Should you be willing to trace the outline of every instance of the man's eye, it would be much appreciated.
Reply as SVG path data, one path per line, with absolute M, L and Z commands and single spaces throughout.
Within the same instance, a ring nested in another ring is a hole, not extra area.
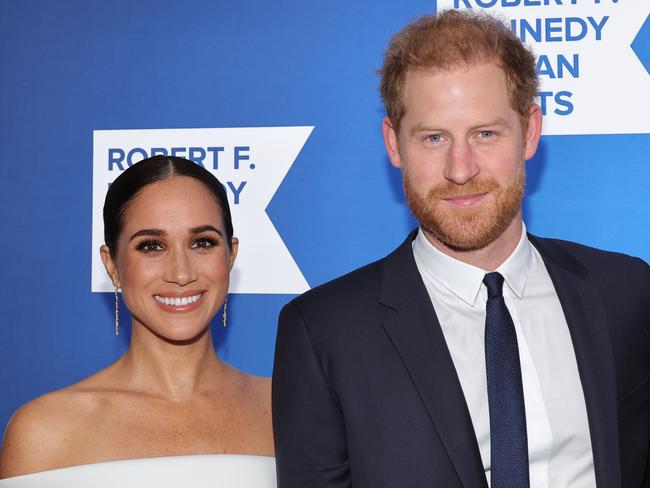
M 494 132 L 489 130 L 484 130 L 480 132 L 481 137 L 484 138 L 489 138 L 493 136 L 494 134 Z
M 191 247 L 194 249 L 209 248 L 213 247 L 217 245 L 217 241 L 213 239 L 209 238 L 201 238 L 199 239 L 198 239 L 193 242 Z
M 157 241 L 143 241 L 137 246 L 137 250 L 147 253 L 155 252 L 163 250 L 163 246 Z
M 439 143 L 441 140 L 441 136 L 438 134 L 432 134 L 427 136 L 427 141 L 430 142 L 435 143 Z

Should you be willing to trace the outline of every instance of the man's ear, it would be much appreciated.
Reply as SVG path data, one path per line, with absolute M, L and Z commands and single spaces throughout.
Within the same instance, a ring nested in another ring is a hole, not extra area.
M 402 162 L 399 150 L 397 137 L 397 133 L 394 128 L 392 123 L 388 117 L 384 117 L 382 124 L 382 134 L 386 150 L 392 165 L 397 168 L 402 168 Z
M 105 268 L 109 277 L 113 283 L 114 287 L 119 288 L 121 287 L 119 277 L 115 263 L 110 253 L 109 247 L 103 244 L 100 248 L 100 255 Z
M 531 159 L 535 154 L 541 137 L 542 125 L 542 112 L 540 106 L 536 104 L 533 104 L 530 109 L 528 117 L 528 124 L 526 134 L 523 135 L 525 144 L 524 159 L 527 160 Z

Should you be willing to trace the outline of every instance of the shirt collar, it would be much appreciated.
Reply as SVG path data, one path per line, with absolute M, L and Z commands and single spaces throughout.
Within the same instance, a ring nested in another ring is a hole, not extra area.
M 504 278 L 505 282 L 510 289 L 519 299 L 523 298 L 525 287 L 532 268 L 534 256 L 532 250 L 532 245 L 528 239 L 525 225 L 522 221 L 522 234 L 518 244 L 513 252 L 495 271 L 499 272 Z
M 430 279 L 435 280 L 469 305 L 473 307 L 479 294 L 486 271 L 478 267 L 460 261 L 440 251 L 429 242 L 420 228 L 413 244 L 413 252 L 419 269 Z M 522 298 L 532 264 L 533 257 L 532 246 L 527 237 L 526 228 L 522 222 L 522 235 L 514 251 L 496 270 L 504 276 L 505 282 L 512 292 L 520 299 Z

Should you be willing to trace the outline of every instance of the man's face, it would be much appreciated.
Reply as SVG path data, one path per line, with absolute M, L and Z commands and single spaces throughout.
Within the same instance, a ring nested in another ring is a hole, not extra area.
M 522 119 L 510 104 L 504 72 L 492 62 L 469 66 L 460 66 L 447 71 L 417 71 L 408 73 L 404 89 L 405 112 L 398 134 L 393 130 L 389 120 L 385 118 L 383 129 L 385 141 L 392 164 L 403 169 L 404 188 L 409 205 L 430 240 L 457 251 L 470 251 L 484 248 L 519 223 L 525 179 L 524 160 L 534 156 L 541 128 L 541 115 L 537 105 L 531 109 L 526 134 L 522 134 Z

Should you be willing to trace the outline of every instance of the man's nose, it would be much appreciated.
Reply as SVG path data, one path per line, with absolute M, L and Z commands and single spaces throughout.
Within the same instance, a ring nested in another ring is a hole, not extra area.
M 463 185 L 480 173 L 480 168 L 476 163 L 473 156 L 471 148 L 467 142 L 463 140 L 456 140 L 452 142 L 445 167 L 444 176 L 447 180 L 454 182 L 459 185 Z

